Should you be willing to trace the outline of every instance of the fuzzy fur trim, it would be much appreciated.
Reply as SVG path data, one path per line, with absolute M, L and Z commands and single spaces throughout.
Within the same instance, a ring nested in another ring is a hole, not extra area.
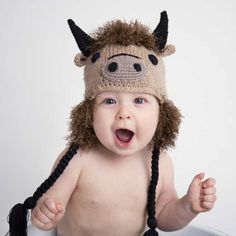
M 153 142 L 155 146 L 160 148 L 160 150 L 163 150 L 175 147 L 175 142 L 177 138 L 179 131 L 180 124 L 182 120 L 182 115 L 179 110 L 173 103 L 171 100 L 165 99 L 164 101 L 160 106 L 159 120 L 158 125 L 153 138 Z
M 118 45 L 125 46 L 132 45 L 143 46 L 150 50 L 152 50 L 157 53 L 160 53 L 157 48 L 155 44 L 156 39 L 154 35 L 150 31 L 148 27 L 143 25 L 136 20 L 136 21 L 128 23 L 120 20 L 115 20 L 106 23 L 103 27 L 99 27 L 92 35 L 93 39 L 94 39 L 89 47 L 91 54 L 101 49 L 107 45 Z
M 71 112 L 70 119 L 69 130 L 70 134 L 69 134 L 66 139 L 70 142 L 67 144 L 71 145 L 72 143 L 79 144 L 81 148 L 86 149 L 91 148 L 98 140 L 94 132 L 92 123 L 93 119 L 93 115 L 94 99 L 90 100 L 91 99 L 84 99 L 81 103 L 74 107 Z

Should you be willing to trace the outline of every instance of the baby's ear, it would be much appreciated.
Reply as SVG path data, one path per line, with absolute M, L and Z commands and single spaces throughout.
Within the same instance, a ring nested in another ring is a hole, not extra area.
M 77 66 L 80 67 L 85 66 L 87 60 L 87 56 L 86 58 L 82 53 L 78 53 L 75 57 L 74 61 Z
M 163 50 L 160 55 L 163 57 L 168 56 L 174 53 L 175 51 L 175 46 L 170 44 L 171 45 L 166 45 L 164 49 Z

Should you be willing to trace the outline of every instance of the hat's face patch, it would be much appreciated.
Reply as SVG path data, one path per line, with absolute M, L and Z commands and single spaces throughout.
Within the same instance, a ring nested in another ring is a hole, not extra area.
M 86 58 L 84 73 L 85 87 L 85 97 L 90 98 L 94 97 L 99 93 L 105 91 L 142 92 L 152 94 L 162 100 L 163 94 L 165 94 L 164 71 L 164 64 L 161 56 L 156 52 L 142 46 L 132 45 L 127 46 L 113 45 L 106 45 L 105 47 Z
M 103 77 L 109 80 L 129 81 L 138 80 L 143 80 L 146 76 L 146 72 L 147 70 L 141 58 L 138 57 L 131 54 L 119 53 L 121 54 L 116 54 L 108 58 L 102 69 L 102 73 Z
M 90 62 L 87 64 L 91 71 L 96 71 L 97 75 L 100 74 L 104 80 L 122 82 L 127 82 L 144 81 L 150 73 L 150 69 L 155 70 L 157 69 L 158 63 L 157 55 L 151 51 L 148 50 L 143 47 L 134 46 L 124 47 L 118 47 L 106 46 L 102 51 L 97 52 L 90 56 Z

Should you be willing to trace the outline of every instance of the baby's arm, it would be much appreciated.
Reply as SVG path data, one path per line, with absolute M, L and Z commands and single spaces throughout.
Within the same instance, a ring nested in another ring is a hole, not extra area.
M 37 204 L 31 213 L 31 220 L 32 224 L 42 230 L 49 230 L 55 227 L 62 218 L 64 214 L 68 201 L 71 195 L 76 187 L 79 176 L 81 169 L 81 159 L 77 151 L 77 153 L 71 160 L 60 177 L 56 181 L 52 187 L 38 200 Z M 64 155 L 66 153 L 67 149 L 59 155 L 53 167 L 54 170 L 60 160 Z
M 160 168 L 162 168 L 163 180 L 163 187 L 160 194 L 158 198 L 157 207 L 157 213 L 158 227 L 162 230 L 167 231 L 171 231 L 180 229 L 187 225 L 198 213 L 208 211 L 213 207 L 216 200 L 215 191 L 216 193 L 215 184 L 215 180 L 211 178 L 203 181 L 202 180 L 204 177 L 204 173 L 195 176 L 193 180 L 190 185 L 186 195 L 179 199 L 177 196 L 174 186 L 174 182 L 173 165 L 171 159 L 166 152 L 160 159 Z

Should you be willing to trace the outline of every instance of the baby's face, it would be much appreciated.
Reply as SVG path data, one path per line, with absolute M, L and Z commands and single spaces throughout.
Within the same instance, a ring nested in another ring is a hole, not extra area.
M 142 93 L 114 92 L 102 92 L 96 96 L 93 118 L 93 125 L 95 133 L 101 144 L 106 148 L 118 156 L 130 156 L 138 154 L 141 151 L 145 149 L 151 140 L 155 132 L 158 123 L 159 111 L 159 105 L 157 99 L 153 96 L 148 94 Z

